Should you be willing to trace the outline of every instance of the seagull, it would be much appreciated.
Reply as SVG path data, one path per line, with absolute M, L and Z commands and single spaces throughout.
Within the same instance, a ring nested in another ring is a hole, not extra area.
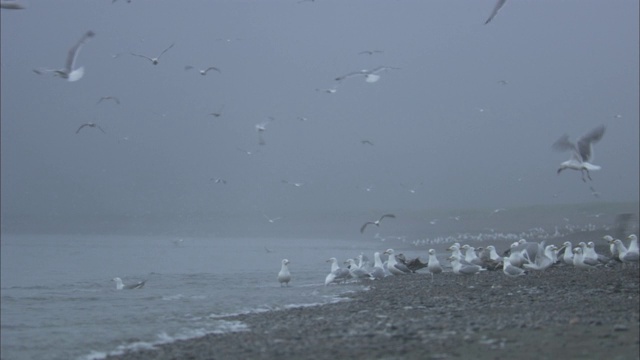
M 359 267 L 358 266 L 355 261 L 355 260 L 350 258 L 345 261 L 345 264 L 348 264 L 348 267 L 350 275 L 353 279 L 359 280 L 364 279 L 371 279 L 371 280 L 375 279 L 372 275 L 363 269 Z
M 606 126 L 602 125 L 579 138 L 575 144 L 569 141 L 568 135 L 564 135 L 552 145 L 553 149 L 559 151 L 565 151 L 570 150 L 572 154 L 570 159 L 560 164 L 560 168 L 556 171 L 559 175 L 562 170 L 567 169 L 577 170 L 582 172 L 582 181 L 587 182 L 584 176 L 585 172 L 590 181 L 591 179 L 589 170 L 601 170 L 600 166 L 594 165 L 588 162 L 593 158 L 593 148 L 592 144 L 598 142 L 604 134 Z
M 583 261 L 585 260 L 583 256 L 582 249 L 581 247 L 575 247 L 573 250 L 574 255 L 573 260 L 573 265 L 578 268 L 583 269 L 589 269 L 594 268 L 597 264 L 597 262 L 593 263 L 589 261 Z
M 380 253 L 375 251 L 374 256 L 374 266 L 372 270 L 371 275 L 374 279 L 381 279 L 385 277 L 386 275 L 383 264 L 380 258 Z
M 438 274 L 442 272 L 443 270 L 441 265 L 438 260 L 436 256 L 436 253 L 434 249 L 431 249 L 427 252 L 429 253 L 429 257 L 427 269 L 431 275 L 433 282 L 433 278 L 434 274 Z
M 495 5 L 493 10 L 489 17 L 485 22 L 484 24 L 486 25 L 487 24 L 496 16 L 498 12 L 506 2 L 506 0 L 498 0 Z
M 397 261 L 393 249 L 388 249 L 383 253 L 389 256 L 387 263 L 387 268 L 389 272 L 393 275 L 401 275 L 410 274 L 412 271 L 405 265 Z
M 327 260 L 327 262 L 331 262 L 331 271 L 325 279 L 325 286 L 333 282 L 341 281 L 345 282 L 350 275 L 349 269 L 344 269 L 339 267 L 338 262 L 336 258 L 333 257 Z
M 508 85 L 508 81 L 504 80 L 499 80 L 498 83 L 502 85 Z
M 399 70 L 399 68 L 386 66 L 380 66 L 370 70 L 365 69 L 358 71 L 352 72 L 335 78 L 336 81 L 341 81 L 347 78 L 357 76 L 364 76 L 366 82 L 371 83 L 377 82 L 381 78 L 377 73 L 390 69 Z
M 89 29 L 82 37 L 73 47 L 69 49 L 64 69 L 53 70 L 51 69 L 34 69 L 33 71 L 38 74 L 42 74 L 43 71 L 50 72 L 54 72 L 58 76 L 70 82 L 73 82 L 79 80 L 83 77 L 84 73 L 84 67 L 74 68 L 77 57 L 80 50 L 86 41 L 91 38 L 95 36 L 95 33 Z
M 574 264 L 573 263 L 573 259 L 574 255 L 571 242 L 567 241 L 566 240 L 563 244 L 562 248 L 564 248 L 563 260 L 565 264 L 570 265 Z
M 360 55 L 364 54 L 371 55 L 379 53 L 384 53 L 384 51 L 380 50 L 365 50 L 358 53 Z
M 248 156 L 252 155 L 256 152 L 253 151 L 250 151 L 237 147 L 238 150 L 242 152 Z
M 174 43 L 169 46 L 169 47 L 162 51 L 158 57 L 152 58 L 148 57 L 144 55 L 134 54 L 136 53 L 130 53 L 130 55 L 131 55 L 147 59 L 148 60 L 154 65 L 157 65 L 162 55 L 174 46 Z
M 82 128 L 87 127 L 97 128 L 101 131 L 106 134 L 106 132 L 98 125 L 94 123 L 84 123 L 86 124 L 83 124 L 77 129 L 76 134 L 78 134 Z
M 287 285 L 285 286 L 289 286 L 289 283 L 291 279 L 291 275 L 287 265 L 289 264 L 289 260 L 287 259 L 283 259 L 281 263 L 282 263 L 281 269 L 279 273 L 278 274 L 278 280 L 280 283 L 281 287 Z
M 116 104 L 120 105 L 120 101 L 117 97 L 113 96 L 103 96 L 98 100 L 96 104 L 98 104 L 102 102 L 104 100 L 112 100 L 117 103 Z
M 199 72 L 202 76 L 206 75 L 208 71 L 213 70 L 217 71 L 217 72 L 221 73 L 221 70 L 215 67 L 212 66 L 208 67 L 209 68 L 199 70 Z M 193 69 L 193 66 L 189 65 L 185 66 L 185 71 Z
M 526 275 L 526 271 L 518 267 L 511 265 L 511 264 L 508 257 L 503 257 L 503 273 L 508 276 L 511 277 L 516 277 Z
M 271 218 L 270 218 L 266 215 L 264 213 L 263 215 L 267 220 L 270 223 L 276 223 L 274 222 L 281 219 L 281 217 Z
M 336 93 L 338 89 L 337 90 L 337 86 L 333 88 L 329 88 L 323 89 L 317 88 L 314 90 L 321 92 L 332 94 Z
M 146 282 L 146 280 L 139 282 L 135 284 L 124 285 L 120 277 L 116 277 L 112 279 L 112 281 L 116 282 L 116 288 L 117 290 L 128 289 L 126 290 L 135 289 L 139 289 L 143 288 Z
M 227 184 L 227 181 L 225 179 L 221 178 L 211 178 L 210 181 L 214 181 L 217 184 Z
M 290 182 L 286 180 L 282 179 L 284 180 L 281 180 L 282 183 L 294 186 L 295 187 L 301 187 L 305 184 L 304 183 L 294 182 Z
M 222 110 L 224 109 L 225 105 L 222 105 L 220 109 L 218 111 L 207 114 L 210 115 L 216 118 L 220 117 L 222 114 Z
M 639 261 L 639 257 L 638 240 L 636 235 L 632 234 L 627 237 L 631 241 L 629 247 L 626 249 L 621 240 L 617 239 L 614 240 L 614 244 L 615 244 L 619 254 L 619 259 L 624 263 L 631 263 L 629 262 L 638 263 Z
M 370 224 L 372 224 L 379 227 L 380 222 L 383 218 L 387 217 L 391 218 L 395 218 L 396 216 L 393 214 L 384 214 L 377 220 L 373 222 L 370 222 L 370 221 L 363 224 L 360 230 L 361 233 L 363 233 L 366 227 Z
M 266 127 L 267 125 L 275 120 L 273 117 L 268 117 L 268 120 L 261 123 L 255 125 L 255 128 L 258 133 L 259 139 L 259 145 L 264 145 L 266 144 L 262 136 L 262 132 L 266 131 Z
M 364 140 L 360 140 L 361 144 L 366 145 L 374 146 L 374 143 L 369 140 L 365 139 Z
M 590 186 L 591 193 L 594 197 L 598 198 L 600 197 L 600 193 L 593 188 L 593 186 Z

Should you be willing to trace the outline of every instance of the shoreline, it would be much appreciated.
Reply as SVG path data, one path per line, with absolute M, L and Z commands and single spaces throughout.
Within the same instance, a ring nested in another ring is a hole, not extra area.
M 398 277 L 389 276 L 379 281 L 368 282 L 370 290 L 344 295 L 350 300 L 310 307 L 300 307 L 262 313 L 252 313 L 221 317 L 221 321 L 240 321 L 248 327 L 247 331 L 217 334 L 159 345 L 150 350 L 132 351 L 105 359 L 271 359 L 275 358 L 320 359 L 355 357 L 361 358 L 408 359 L 450 359 L 463 358 L 490 359 L 510 357 L 521 359 L 585 358 L 638 359 L 640 351 L 639 272 L 637 267 L 618 265 L 612 268 L 601 267 L 593 270 L 582 270 L 560 264 L 542 272 L 511 279 L 499 271 L 489 271 L 467 278 L 448 272 L 436 275 L 432 282 L 430 275 L 424 272 Z

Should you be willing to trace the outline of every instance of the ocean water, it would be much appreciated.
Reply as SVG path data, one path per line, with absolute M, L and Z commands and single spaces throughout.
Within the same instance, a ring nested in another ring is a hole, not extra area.
M 380 248 L 380 243 L 359 241 L 355 243 L 326 239 L 233 239 L 181 238 L 121 236 L 19 235 L 2 234 L 1 247 L 1 359 L 98 359 L 110 353 L 219 332 L 242 331 L 245 325 L 219 319 L 225 315 L 244 312 L 275 310 L 295 306 L 322 304 L 339 300 L 344 293 L 363 289 L 363 285 L 353 284 L 325 287 L 323 282 L 331 267 L 325 260 L 333 256 L 342 261 L 363 251 L 372 253 Z M 293 279 L 290 287 L 280 287 L 276 277 L 283 258 L 288 258 Z M 126 284 L 147 279 L 145 287 L 139 290 L 117 290 L 112 279 L 117 276 Z

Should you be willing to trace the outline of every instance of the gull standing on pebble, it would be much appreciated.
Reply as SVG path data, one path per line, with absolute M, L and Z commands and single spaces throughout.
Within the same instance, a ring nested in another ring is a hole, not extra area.
M 331 263 L 331 271 L 325 279 L 325 286 L 331 283 L 340 281 L 345 282 L 350 275 L 349 269 L 344 269 L 339 267 L 337 259 L 334 257 L 331 258 L 326 261 Z
M 508 276 L 511 277 L 516 277 L 521 276 L 526 274 L 525 270 L 518 267 L 513 266 L 510 262 L 508 257 L 503 257 L 503 273 Z
M 278 274 L 278 280 L 281 286 L 289 286 L 289 283 L 291 279 L 291 275 L 289 270 L 288 268 L 289 260 L 287 259 L 283 259 L 281 263 L 282 263 L 280 272 Z
M 393 249 L 388 249 L 383 253 L 389 256 L 387 263 L 387 268 L 389 272 L 393 275 L 401 275 L 410 274 L 411 270 L 405 265 L 401 263 L 397 262 Z
M 151 58 L 144 55 L 143 55 L 132 53 L 129 54 L 131 55 L 147 59 L 148 60 L 154 65 L 156 65 L 158 64 L 161 57 L 161 56 L 174 46 L 174 43 L 160 53 L 157 57 Z
M 568 135 L 564 135 L 553 144 L 553 149 L 559 151 L 571 151 L 572 154 L 570 159 L 560 164 L 560 167 L 557 171 L 558 175 L 563 169 L 571 169 L 581 171 L 582 175 L 582 180 L 586 183 L 585 172 L 589 180 L 591 180 L 589 171 L 601 170 L 600 166 L 592 164 L 588 161 L 593 159 L 593 144 L 597 142 L 603 137 L 605 130 L 605 126 L 601 125 L 579 138 L 575 144 L 569 140 Z
M 430 274 L 431 274 L 432 280 L 433 282 L 434 274 L 438 274 L 442 273 L 443 269 L 436 256 L 436 253 L 434 249 L 430 249 L 428 252 L 429 256 L 427 268 Z
M 76 60 L 80 50 L 86 41 L 91 38 L 95 36 L 95 33 L 89 29 L 82 37 L 68 52 L 67 59 L 65 64 L 65 68 L 56 70 L 52 69 L 34 69 L 33 71 L 38 74 L 40 74 L 44 71 L 49 72 L 54 72 L 58 76 L 70 82 L 73 82 L 79 80 L 83 77 L 84 73 L 84 67 L 81 66 L 75 69 Z

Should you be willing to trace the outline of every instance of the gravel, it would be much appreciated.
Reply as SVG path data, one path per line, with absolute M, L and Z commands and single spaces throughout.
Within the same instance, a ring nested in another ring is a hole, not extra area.
M 378 281 L 368 282 L 370 290 L 350 294 L 347 300 L 333 304 L 227 317 L 227 321 L 239 321 L 247 325 L 247 331 L 206 336 L 157 346 L 150 350 L 133 351 L 107 359 L 340 359 L 348 357 L 373 359 L 499 359 L 510 357 L 521 359 L 582 359 L 586 358 L 639 359 L 639 307 L 639 285 L 640 273 L 637 267 L 619 265 L 589 270 L 580 270 L 571 266 L 559 265 L 542 272 L 511 279 L 499 271 L 486 271 L 472 277 L 462 277 L 449 272 L 436 275 L 434 280 L 425 272 L 402 276 L 391 276 Z

